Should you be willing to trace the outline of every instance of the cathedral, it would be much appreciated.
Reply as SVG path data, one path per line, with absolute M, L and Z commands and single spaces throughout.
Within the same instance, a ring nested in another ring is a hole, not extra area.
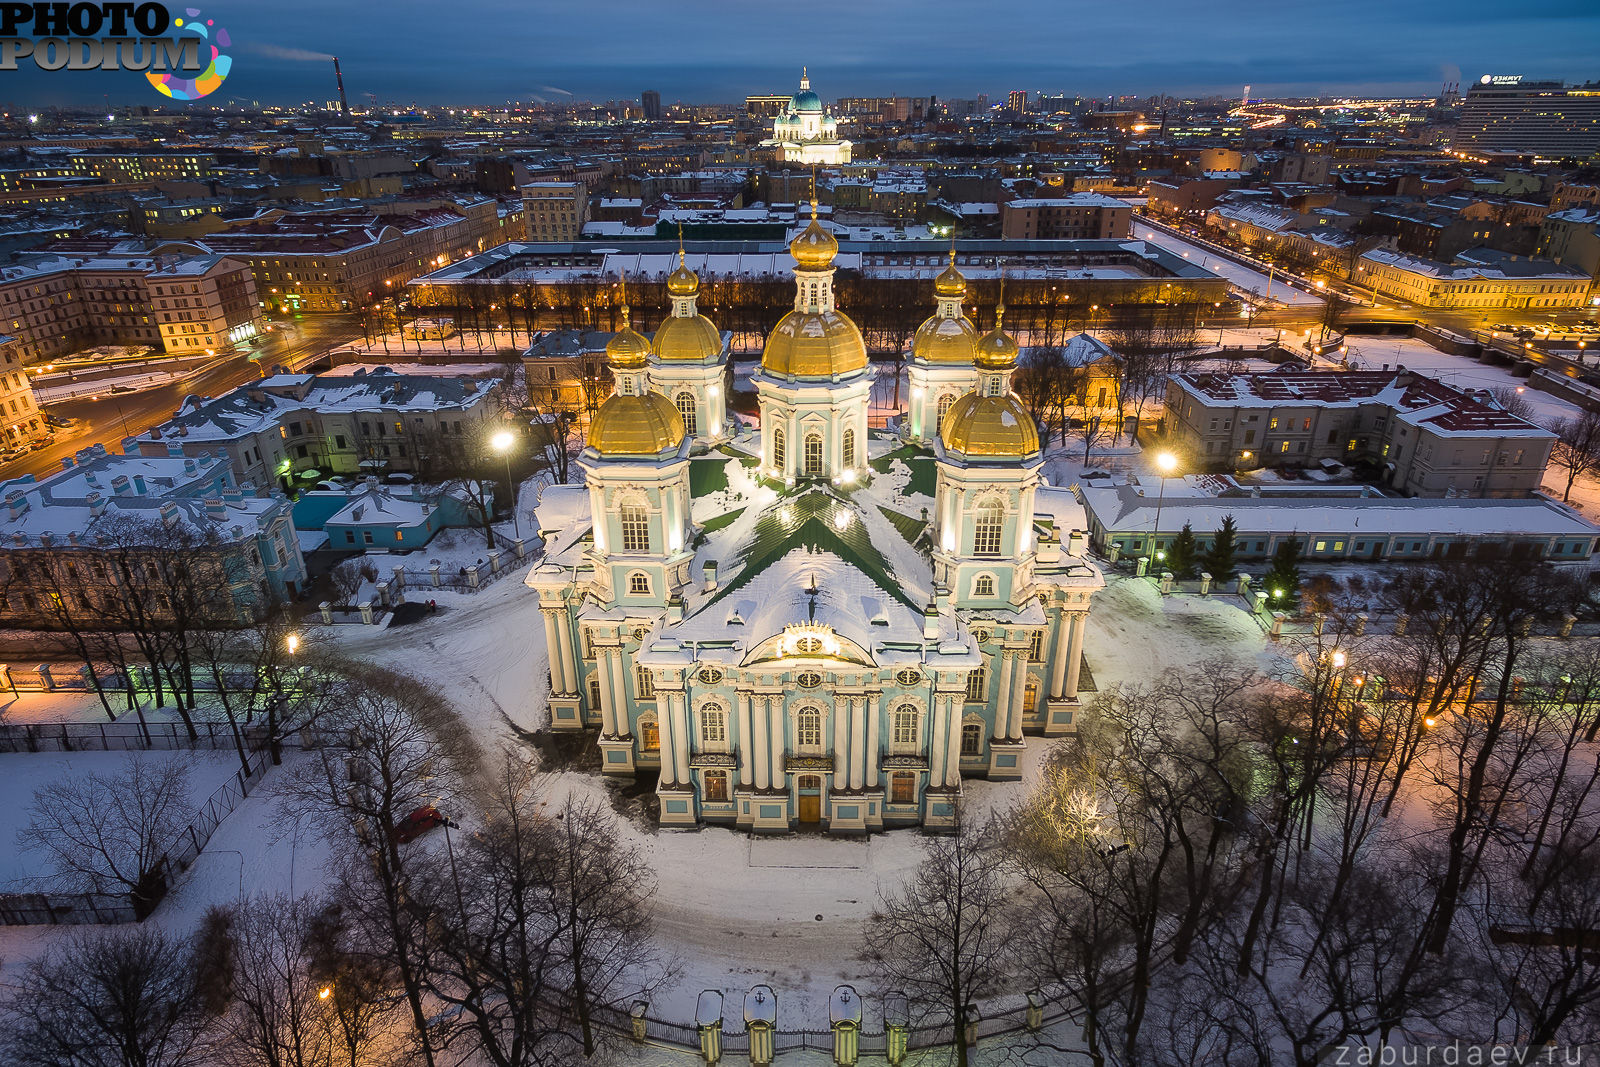
M 966 285 L 953 260 L 935 281 L 936 310 L 913 340 L 911 405 L 898 435 L 874 428 L 868 416 L 873 370 L 858 326 L 834 304 L 835 237 L 817 222 L 815 201 L 810 224 L 792 240 L 795 305 L 771 330 L 753 380 L 760 428 L 746 430 L 726 409 L 727 340 L 696 308 L 699 280 L 681 255 L 667 282 L 672 312 L 650 338 L 625 321 L 606 348 L 616 388 L 594 415 L 580 459 L 585 484 L 547 488 L 537 511 L 546 554 L 525 579 L 539 597 L 549 658 L 551 727 L 596 731 L 604 774 L 656 776 L 662 825 L 723 823 L 755 831 L 821 830 L 848 835 L 907 825 L 950 827 L 967 778 L 1020 778 L 1025 734 L 1062 735 L 1075 729 L 1085 627 L 1092 595 L 1105 583 L 1085 554 L 1085 515 L 1071 491 L 1046 483 L 1037 428 L 1010 389 L 1019 346 L 1000 326 L 981 336 L 962 311 Z
M 819 97 L 811 88 L 809 78 L 803 67 L 799 89 L 792 97 L 784 112 L 774 118 L 773 137 L 765 145 L 776 150 L 777 161 L 813 165 L 838 165 L 850 162 L 852 144 L 838 137 L 835 119 L 825 113 Z

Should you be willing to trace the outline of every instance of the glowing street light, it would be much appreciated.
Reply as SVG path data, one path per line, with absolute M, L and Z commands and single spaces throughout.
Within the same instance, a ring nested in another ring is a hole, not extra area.
M 1346 663 L 1346 656 L 1344 652 L 1336 650 L 1332 653 L 1331 659 L 1333 667 L 1338 670 L 1342 670 Z
M 503 455 L 506 467 L 507 479 L 511 494 L 511 508 L 513 513 L 515 537 L 520 541 L 520 521 L 517 511 L 517 487 L 512 477 L 509 460 L 510 452 L 515 440 L 512 434 L 507 431 L 500 431 L 493 436 L 490 443 L 492 448 Z
M 1156 465 L 1160 474 L 1160 487 L 1158 493 L 1158 505 L 1152 532 L 1152 549 L 1159 538 L 1159 527 L 1161 512 L 1164 501 L 1165 480 L 1171 475 L 1178 465 L 1177 457 L 1168 451 L 1156 455 Z M 1164 554 L 1156 553 L 1157 560 L 1164 558 Z
M 300 636 L 296 633 L 289 633 L 286 638 L 286 646 L 290 655 L 294 655 L 297 651 L 300 644 Z

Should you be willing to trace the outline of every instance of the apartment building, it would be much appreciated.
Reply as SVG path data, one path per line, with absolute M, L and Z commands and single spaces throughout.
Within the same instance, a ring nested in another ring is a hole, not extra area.
M 44 430 L 43 418 L 33 391 L 31 379 L 24 371 L 20 343 L 14 338 L 0 335 L 0 441 L 7 447 L 19 445 L 36 437 Z
M 1376 248 L 1359 257 L 1351 280 L 1381 295 L 1431 308 L 1494 309 L 1525 308 L 1552 309 L 1583 306 L 1592 279 L 1578 269 L 1543 260 L 1497 258 L 1494 263 L 1478 264 L 1445 263 Z
M 215 398 L 191 401 L 171 419 L 125 442 L 126 450 L 143 455 L 224 456 L 237 484 L 304 486 L 303 471 L 342 475 L 390 472 L 425 472 L 441 447 L 454 440 L 488 433 L 490 425 L 500 426 L 497 379 L 444 374 L 426 367 L 417 375 L 380 367 L 325 374 L 280 374 L 243 386 Z
M 1001 233 L 1004 240 L 1049 239 L 1127 239 L 1131 232 L 1132 207 L 1128 202 L 1098 193 L 1073 193 L 1062 197 L 1012 200 L 1001 205 Z
M 16 265 L 0 268 L 0 322 L 17 343 L 22 363 L 37 363 L 100 344 L 141 345 L 176 355 L 194 355 L 248 339 L 257 332 L 259 313 L 254 281 L 246 264 L 222 255 L 158 256 L 114 245 L 105 252 L 81 255 L 25 255 Z
M 536 242 L 547 241 L 563 242 L 576 240 L 581 237 L 583 225 L 589 221 L 588 192 L 583 182 L 533 182 L 521 187 L 528 240 Z
M 12 626 L 58 628 L 63 613 L 80 607 L 85 617 L 96 617 L 108 589 L 127 585 L 149 565 L 161 563 L 177 551 L 222 596 L 211 606 L 219 621 L 248 621 L 261 616 L 274 604 L 289 601 L 304 587 L 307 575 L 287 498 L 239 486 L 221 455 L 207 452 L 197 456 L 113 454 L 98 444 L 65 461 L 63 470 L 40 481 L 18 479 L 0 486 L 0 622 Z M 152 612 L 162 610 L 158 597 L 150 605 Z M 60 598 L 81 598 L 82 603 L 63 602 Z
M 1532 494 L 1541 481 L 1557 436 L 1500 408 L 1483 394 L 1464 392 L 1413 372 L 1302 372 L 1241 375 L 1202 373 L 1169 376 L 1166 403 L 1166 428 L 1174 447 L 1196 465 L 1222 471 L 1287 466 L 1308 467 L 1326 461 L 1374 463 L 1381 469 L 1381 484 L 1409 496 L 1519 497 Z

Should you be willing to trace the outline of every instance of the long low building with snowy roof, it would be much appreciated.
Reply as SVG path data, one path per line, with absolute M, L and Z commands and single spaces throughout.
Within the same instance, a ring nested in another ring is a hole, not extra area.
M 163 565 L 181 560 L 183 566 L 169 573 L 194 575 L 187 584 L 196 601 L 180 609 L 218 620 L 248 621 L 299 594 L 308 576 L 286 497 L 239 483 L 221 451 L 186 455 L 112 454 L 98 444 L 64 460 L 62 470 L 40 481 L 28 476 L 0 485 L 0 580 L 0 620 L 9 625 L 43 628 L 92 627 L 98 619 L 115 627 L 119 602 L 146 586 L 141 612 L 158 614 L 176 593 L 162 581 Z
M 124 442 L 126 449 L 144 455 L 202 455 L 221 449 L 238 481 L 289 488 L 324 475 L 397 471 L 426 473 L 430 458 L 440 450 L 488 433 L 491 419 L 498 427 L 500 411 L 494 400 L 501 386 L 498 378 L 440 374 L 381 366 L 351 374 L 278 374 L 240 387 L 216 398 L 187 397 L 172 419 Z
M 1587 561 L 1596 551 L 1600 529 L 1569 508 L 1544 497 L 1514 499 L 1404 498 L 1385 497 L 1359 487 L 1255 493 L 1202 476 L 1162 479 L 1089 480 L 1076 487 L 1085 508 L 1092 545 L 1108 556 L 1147 556 L 1168 549 L 1186 525 L 1204 547 L 1230 515 L 1236 524 L 1237 559 L 1268 560 L 1282 543 L 1298 540 L 1304 558 L 1316 561 L 1358 560 L 1405 561 L 1472 558 L 1486 553 L 1571 562 Z
M 1490 264 L 1443 263 L 1376 248 L 1360 256 L 1352 280 L 1384 296 L 1408 301 L 1425 307 L 1487 309 L 1519 308 L 1548 309 L 1579 307 L 1587 301 L 1591 277 L 1575 268 L 1543 260 L 1509 259 Z
M 1557 435 L 1503 409 L 1486 393 L 1463 391 L 1403 368 L 1393 371 L 1310 371 L 1236 375 L 1210 372 L 1172 375 L 1168 381 L 1165 425 L 1173 446 L 1197 469 L 1244 470 L 1266 466 L 1309 467 L 1330 460 L 1346 463 L 1369 462 L 1381 468 L 1381 484 L 1409 496 L 1515 497 L 1531 495 L 1541 483 Z

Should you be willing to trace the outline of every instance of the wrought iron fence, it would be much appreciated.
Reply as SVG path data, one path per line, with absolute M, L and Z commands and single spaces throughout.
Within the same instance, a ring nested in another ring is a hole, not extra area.
M 77 751 L 119 751 L 235 748 L 236 742 L 232 727 L 225 723 L 195 722 L 193 738 L 184 724 L 168 722 L 142 724 L 135 722 L 120 721 L 113 723 L 80 723 L 64 722 L 29 724 L 0 724 L 0 753 L 47 753 Z

